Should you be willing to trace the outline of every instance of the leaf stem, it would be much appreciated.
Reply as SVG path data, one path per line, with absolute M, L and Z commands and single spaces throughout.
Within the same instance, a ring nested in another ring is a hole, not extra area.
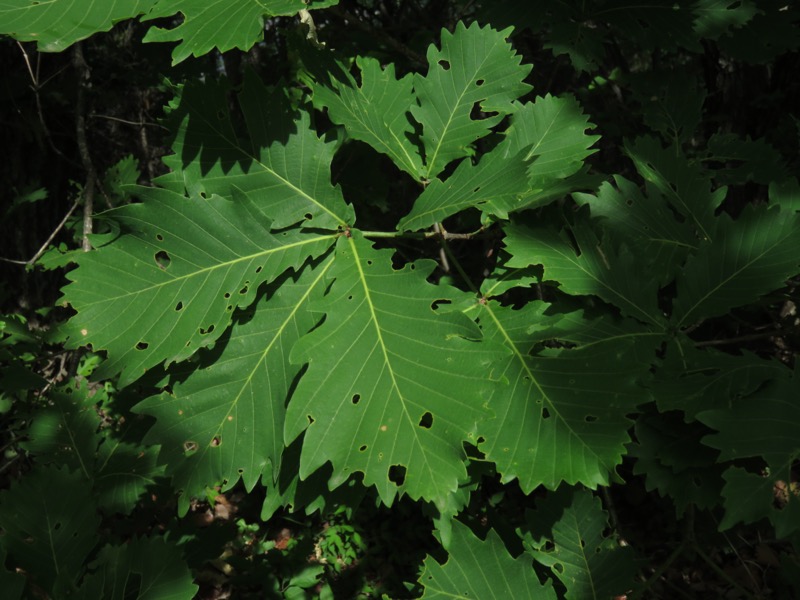
M 382 238 L 428 239 L 433 238 L 441 238 L 445 240 L 469 240 L 475 238 L 486 231 L 483 227 L 474 232 L 468 233 L 453 233 L 442 230 L 441 232 L 434 231 L 418 232 L 377 231 L 363 231 L 361 232 L 364 237 L 377 239 Z

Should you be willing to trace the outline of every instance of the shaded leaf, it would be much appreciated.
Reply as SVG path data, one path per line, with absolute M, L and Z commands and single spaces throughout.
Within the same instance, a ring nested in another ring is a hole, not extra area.
M 718 225 L 714 231 L 715 243 L 703 245 L 695 255 L 691 256 L 677 279 L 677 291 L 672 319 L 680 326 L 727 313 L 732 308 L 753 302 L 770 291 L 782 287 L 786 280 L 800 271 L 800 257 L 797 252 L 800 242 L 800 219 L 799 215 L 778 208 L 754 207 L 748 205 L 736 221 L 723 214 L 718 217 Z
M 453 521 L 452 538 L 448 560 L 442 565 L 429 555 L 425 560 L 424 569 L 418 580 L 425 590 L 422 598 L 432 600 L 457 598 L 462 599 L 505 599 L 556 600 L 556 594 L 549 582 L 542 584 L 538 579 L 528 559 L 521 557 L 514 559 L 508 552 L 499 536 L 491 529 L 484 540 L 479 540 L 467 526 L 457 521 Z
M 65 467 L 59 469 L 39 467 L 27 473 L 24 477 L 0 493 L 0 527 L 5 532 L 0 538 L 0 546 L 14 556 L 15 563 L 28 574 L 29 580 L 44 589 L 65 592 L 80 576 L 82 565 L 98 541 L 96 529 L 101 522 L 91 490 L 80 473 L 70 471 Z
M 631 589 L 637 568 L 632 547 L 620 547 L 613 537 L 603 534 L 608 527 L 608 517 L 601 504 L 600 500 L 587 491 L 562 489 L 538 503 L 535 511 L 528 511 L 527 520 L 533 535 L 528 552 L 538 562 L 552 568 L 556 576 L 566 586 L 566 600 L 603 599 L 623 595 Z M 554 547 L 551 551 L 545 545 L 546 540 L 551 540 Z
M 94 571 L 85 577 L 81 585 L 73 597 L 79 600 L 191 600 L 199 588 L 193 581 L 191 572 L 183 559 L 180 549 L 161 538 L 134 538 L 124 545 L 118 546 L 107 545 L 99 553 L 97 558 L 89 567 Z

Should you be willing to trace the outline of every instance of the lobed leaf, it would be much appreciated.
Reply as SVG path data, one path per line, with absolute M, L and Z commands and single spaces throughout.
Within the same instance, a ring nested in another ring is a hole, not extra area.
M 358 56 L 356 62 L 360 72 L 360 86 L 352 75 L 342 70 L 345 81 L 331 79 L 329 86 L 316 82 L 312 83 L 314 104 L 328 109 L 328 115 L 334 123 L 344 126 L 349 136 L 368 144 L 377 151 L 388 156 L 401 169 L 416 179 L 423 177 L 422 157 L 414 139 L 414 126 L 408 110 L 416 103 L 413 87 L 413 76 L 409 74 L 397 80 L 394 65 L 389 63 L 384 70 L 375 58 Z
M 659 341 L 659 335 L 643 335 L 640 329 L 629 322 L 616 324 L 607 319 L 587 320 L 579 313 L 566 316 L 548 316 L 544 312 L 550 305 L 533 301 L 517 311 L 490 301 L 477 310 L 486 341 L 506 346 L 511 354 L 496 366 L 495 375 L 508 381 L 508 387 L 497 388 L 489 405 L 497 416 L 478 427 L 483 440 L 479 448 L 494 462 L 504 482 L 516 479 L 527 494 L 540 484 L 554 490 L 562 481 L 572 484 L 581 483 L 591 487 L 608 483 L 610 475 L 621 461 L 631 422 L 627 415 L 650 397 L 641 383 L 646 379 L 651 358 Z
M 423 571 L 418 580 L 424 588 L 423 600 L 435 600 L 453 598 L 498 599 L 514 598 L 536 600 L 555 600 L 557 596 L 550 582 L 543 584 L 539 581 L 528 560 L 524 557 L 512 558 L 501 539 L 494 530 L 489 530 L 485 540 L 481 540 L 474 535 L 467 526 L 454 520 L 448 561 L 441 565 L 429 555 L 425 560 Z
M 156 0 L 151 11 L 147 15 L 146 20 L 182 15 L 182 22 L 170 29 L 153 26 L 144 38 L 144 42 L 178 42 L 172 53 L 173 66 L 191 56 L 199 57 L 215 49 L 224 52 L 236 48 L 246 51 L 263 39 L 265 17 L 296 16 L 301 10 L 323 8 L 337 4 L 339 0 L 317 0 L 311 5 L 303 0 L 229 0 L 209 2 L 205 0 Z
M 319 229 L 333 229 L 355 223 L 353 207 L 345 203 L 340 187 L 331 185 L 330 167 L 334 152 L 334 144 L 320 139 L 311 126 L 309 113 L 292 111 L 287 99 L 280 91 L 267 88 L 254 73 L 247 72 L 241 90 L 235 95 L 247 133 L 236 133 L 241 128 L 229 111 L 229 84 L 216 82 L 188 83 L 182 87 L 170 105 L 166 122 L 174 136 L 171 144 L 174 154 L 163 159 L 173 172 L 157 179 L 158 184 L 179 193 L 218 195 L 231 199 L 237 194 L 248 198 L 253 206 L 271 220 L 273 229 L 282 229 L 298 223 Z
M 288 444 L 305 430 L 299 477 L 305 478 L 330 460 L 334 470 L 329 484 L 334 488 L 358 470 L 364 473 L 364 484 L 375 485 L 382 500 L 389 505 L 398 493 L 440 502 L 466 478 L 462 443 L 474 439 L 476 424 L 490 414 L 486 404 L 492 385 L 492 364 L 499 353 L 477 342 L 481 331 L 461 313 L 436 310 L 437 302 L 456 300 L 455 290 L 429 285 L 425 280 L 435 265 L 428 261 L 410 264 L 399 270 L 392 269 L 389 250 L 376 251 L 354 231 L 352 237 L 342 237 L 337 244 L 335 259 L 328 275 L 332 283 L 326 297 L 311 303 L 311 309 L 326 320 L 293 347 L 290 358 L 295 365 L 309 364 L 287 407 L 285 440 Z
M 603 533 L 608 527 L 608 518 L 599 500 L 586 491 L 562 489 L 539 502 L 535 511 L 528 511 L 526 516 L 531 530 L 540 536 L 552 539 L 553 549 L 549 550 L 542 541 L 534 540 L 532 549 L 528 551 L 540 564 L 550 567 L 566 588 L 565 599 L 578 600 L 588 599 L 599 600 L 621 595 L 630 590 L 637 568 L 631 547 L 620 547 L 615 540 Z
M 279 473 L 284 448 L 283 431 L 287 398 L 300 368 L 289 363 L 289 352 L 295 342 L 316 324 L 318 317 L 309 312 L 309 304 L 314 296 L 322 294 L 331 263 L 329 259 L 315 268 L 307 266 L 295 277 L 286 276 L 270 285 L 264 298 L 248 311 L 239 315 L 221 349 L 201 358 L 203 367 L 191 373 L 169 393 L 149 398 L 138 404 L 135 411 L 156 417 L 156 423 L 147 435 L 147 442 L 161 445 L 160 459 L 167 464 L 175 488 L 183 492 L 179 500 L 179 513 L 188 511 L 190 498 L 201 496 L 206 488 L 221 484 L 230 489 L 241 478 L 249 492 L 267 471 Z
M 428 51 L 429 70 L 426 76 L 414 75 L 414 87 L 419 104 L 410 106 L 411 113 L 422 126 L 422 141 L 425 151 L 425 177 L 431 179 L 440 173 L 452 160 L 469 155 L 469 145 L 485 135 L 507 115 L 518 109 L 514 101 L 532 89 L 522 81 L 531 71 L 531 65 L 522 65 L 506 39 L 510 34 L 510 28 L 500 32 L 474 23 L 467 28 L 460 21 L 452 34 L 443 29 L 441 51 L 431 44 Z M 471 116 L 474 109 L 491 114 L 476 120 Z
M 674 302 L 672 318 L 678 326 L 687 325 L 702 319 L 726 314 L 730 309 L 755 301 L 770 291 L 782 287 L 786 280 L 800 272 L 800 259 L 796 250 L 800 245 L 800 219 L 799 215 L 777 208 L 747 206 L 736 221 L 724 214 L 720 215 L 714 232 L 715 243 L 702 245 L 697 253 L 689 258 L 677 279 L 677 296 Z
M 0 34 L 9 35 L 20 41 L 32 41 L 37 43 L 37 49 L 42 52 L 61 52 L 76 42 L 88 38 L 96 33 L 110 30 L 116 22 L 135 17 L 149 11 L 157 0 L 55 0 L 35 2 L 28 0 L 0 0 Z
M 73 597 L 77 600 L 95 600 L 99 598 L 106 600 L 189 600 L 194 598 L 199 586 L 194 584 L 191 572 L 183 559 L 181 549 L 161 538 L 134 538 L 124 545 L 116 546 L 108 545 L 101 549 L 91 566 L 94 572 L 87 575 Z
M 107 350 L 108 358 L 95 373 L 100 378 L 120 372 L 119 386 L 127 385 L 157 363 L 184 360 L 200 348 L 214 343 L 229 325 L 234 308 L 247 306 L 252 302 L 261 283 L 273 280 L 289 268 L 298 269 L 308 256 L 320 256 L 333 242 L 334 236 L 303 234 L 292 230 L 271 235 L 269 221 L 244 197 L 231 202 L 215 196 L 208 200 L 199 197 L 189 198 L 158 188 L 141 188 L 139 194 L 146 202 L 126 206 L 106 213 L 123 231 L 114 242 L 78 257 L 79 268 L 69 273 L 70 284 L 65 287 L 63 297 L 77 312 L 63 328 L 72 347 L 91 343 L 95 351 Z

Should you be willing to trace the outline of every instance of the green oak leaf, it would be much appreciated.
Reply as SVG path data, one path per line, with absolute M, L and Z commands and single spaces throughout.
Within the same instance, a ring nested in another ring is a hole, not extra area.
M 43 589 L 54 590 L 56 597 L 62 597 L 80 575 L 82 566 L 97 543 L 97 529 L 101 521 L 91 488 L 85 484 L 83 475 L 67 468 L 36 467 L 9 488 L 0 492 L 0 526 L 5 534 L 0 537 L 0 546 L 14 557 L 15 564 L 25 572 L 29 581 Z
M 113 242 L 77 257 L 78 267 L 67 275 L 72 282 L 63 289 L 63 297 L 77 312 L 63 328 L 72 348 L 90 343 L 95 351 L 106 350 L 109 358 L 96 371 L 97 377 L 107 377 L 121 371 L 119 386 L 128 385 L 152 366 L 188 358 L 199 348 L 210 345 L 224 333 L 230 322 L 234 307 L 247 307 L 254 299 L 260 283 L 273 280 L 289 268 L 299 268 L 308 256 L 320 256 L 333 244 L 334 236 L 287 231 L 271 234 L 269 221 L 244 197 L 229 201 L 222 198 L 190 198 L 158 188 L 141 188 L 137 194 L 146 201 L 115 209 L 105 214 L 121 228 L 121 234 Z
M 0 34 L 9 35 L 20 41 L 33 41 L 37 43 L 37 49 L 42 52 L 61 52 L 76 42 L 87 38 L 96 33 L 110 30 L 117 22 L 146 13 L 157 0 L 56 0 L 32 2 L 31 0 L 0 0 Z
M 269 17 L 297 15 L 301 10 L 323 8 L 337 4 L 339 0 L 316 0 L 312 3 L 300 0 L 218 0 L 210 2 L 206 0 L 156 0 L 152 10 L 146 15 L 146 20 L 182 15 L 182 22 L 170 29 L 153 26 L 144 38 L 144 42 L 178 42 L 172 54 L 173 66 L 191 56 L 199 57 L 215 49 L 224 52 L 235 48 L 246 51 L 263 39 L 265 19 Z
M 561 290 L 572 295 L 595 295 L 616 306 L 626 315 L 652 325 L 663 326 L 665 321 L 662 310 L 658 306 L 659 276 L 647 268 L 647 263 L 639 260 L 634 249 L 623 245 L 616 246 L 613 237 L 607 233 L 599 240 L 596 222 L 588 220 L 588 213 L 585 209 L 577 214 L 571 231 L 576 247 L 565 233 L 557 234 L 550 228 L 539 227 L 535 228 L 514 224 L 507 228 L 505 242 L 506 250 L 511 256 L 506 263 L 507 267 L 521 268 L 541 264 L 544 268 L 543 280 L 558 282 Z
M 713 232 L 715 243 L 702 245 L 695 255 L 689 257 L 677 280 L 677 296 L 674 302 L 672 318 L 679 327 L 689 325 L 702 319 L 723 315 L 731 309 L 757 300 L 767 293 L 783 286 L 786 280 L 800 271 L 800 258 L 796 249 L 800 246 L 800 215 L 776 207 L 747 205 L 736 221 L 725 214 L 719 215 L 717 226 Z
M 526 515 L 532 535 L 527 541 L 528 553 L 539 563 L 552 568 L 553 572 L 566 588 L 565 599 L 570 600 L 603 600 L 624 594 L 631 589 L 637 568 L 632 547 L 620 547 L 616 540 L 604 533 L 608 526 L 608 516 L 602 507 L 600 500 L 587 491 L 567 489 L 560 489 L 557 493 L 551 494 L 537 504 L 536 510 L 527 511 Z
M 114 600 L 190 600 L 195 597 L 199 586 L 193 582 L 192 574 L 183 558 L 181 549 L 162 538 L 135 538 L 122 545 L 117 546 L 107 545 L 102 548 L 90 566 L 92 572 L 84 578 L 79 588 L 72 597 L 78 600 L 96 600 L 100 598 Z
M 350 73 L 342 70 L 344 81 L 331 78 L 329 85 L 312 82 L 314 105 L 328 108 L 328 115 L 334 123 L 344 126 L 349 136 L 368 144 L 377 151 L 389 157 L 401 169 L 416 179 L 423 177 L 422 159 L 414 139 L 414 127 L 408 110 L 417 102 L 413 90 L 413 77 L 410 73 L 400 79 L 396 78 L 394 65 L 389 63 L 384 70 L 375 58 L 358 56 L 355 63 L 360 71 L 360 86 Z
M 326 316 L 323 324 L 299 340 L 290 354 L 293 364 L 309 364 L 287 407 L 285 440 L 288 444 L 305 430 L 300 472 L 303 479 L 329 461 L 333 464 L 332 488 L 359 470 L 364 473 L 364 484 L 376 486 L 382 500 L 389 505 L 399 492 L 440 503 L 466 476 L 463 443 L 474 440 L 477 423 L 491 414 L 486 405 L 492 386 L 492 365 L 499 353 L 478 342 L 481 331 L 461 313 L 435 309 L 438 302 L 460 299 L 455 289 L 428 284 L 425 280 L 435 266 L 430 260 L 414 263 L 395 271 L 391 265 L 391 250 L 375 250 L 355 232 L 337 242 L 335 261 L 328 274 L 332 282 L 327 296 L 311 304 L 311 310 Z
M 615 323 L 609 319 L 588 320 L 580 313 L 550 316 L 545 314 L 548 304 L 532 301 L 518 311 L 489 300 L 467 314 L 478 315 L 486 340 L 505 346 L 512 353 L 496 367 L 496 374 L 508 380 L 508 387 L 498 388 L 489 403 L 496 417 L 482 424 L 478 430 L 485 441 L 479 446 L 488 459 L 495 462 L 504 482 L 516 479 L 526 494 L 541 484 L 553 490 L 563 481 L 570 484 L 581 483 L 593 487 L 606 484 L 624 454 L 631 420 L 626 416 L 650 398 L 644 386 L 652 356 L 662 336 L 644 332 L 633 322 Z
M 497 599 L 556 600 L 556 593 L 549 581 L 542 585 L 527 558 L 523 557 L 513 558 L 496 532 L 490 529 L 484 541 L 476 537 L 467 526 L 457 521 L 453 521 L 448 560 L 440 565 L 431 555 L 425 559 L 423 571 L 418 581 L 424 588 L 423 600 L 464 599 Z
M 425 151 L 425 175 L 429 180 L 441 172 L 451 161 L 468 155 L 471 144 L 485 135 L 507 115 L 519 108 L 515 101 L 532 88 L 523 82 L 532 69 L 531 65 L 520 65 L 520 59 L 506 39 L 512 33 L 510 28 L 500 32 L 474 23 L 467 28 L 459 21 L 453 34 L 443 29 L 441 51 L 431 44 L 427 54 L 429 69 L 426 76 L 414 75 L 414 87 L 419 104 L 411 106 L 411 113 L 422 126 L 422 140 Z M 475 106 L 485 113 L 496 113 L 477 120 L 471 116 Z
M 222 483 L 225 488 L 232 488 L 241 477 L 248 492 L 253 489 L 268 467 L 278 473 L 284 448 L 283 433 L 287 397 L 300 368 L 289 363 L 289 351 L 297 340 L 311 329 L 319 319 L 308 310 L 311 299 L 324 291 L 326 274 L 332 263 L 330 259 L 315 268 L 305 266 L 298 275 L 283 277 L 269 286 L 264 298 L 237 318 L 221 351 L 212 351 L 210 364 L 192 372 L 170 392 L 149 398 L 137 405 L 135 411 L 156 417 L 156 423 L 146 436 L 147 442 L 161 445 L 160 460 L 166 463 L 175 487 L 183 492 L 179 500 L 179 512 L 185 515 L 192 497 L 202 496 L 204 489 Z
M 181 87 L 168 108 L 165 123 L 174 134 L 171 144 L 174 153 L 163 160 L 173 171 L 155 180 L 158 184 L 179 193 L 218 195 L 231 199 L 237 193 L 244 196 L 271 221 L 273 229 L 282 229 L 300 222 L 305 226 L 320 229 L 334 229 L 355 223 L 354 209 L 344 201 L 340 187 L 331 185 L 330 167 L 335 145 L 319 138 L 311 126 L 309 113 L 291 111 L 288 100 L 280 90 L 267 88 L 253 72 L 247 71 L 242 87 L 235 95 L 247 131 L 239 134 L 229 108 L 230 87 L 228 83 L 212 81 L 188 83 Z

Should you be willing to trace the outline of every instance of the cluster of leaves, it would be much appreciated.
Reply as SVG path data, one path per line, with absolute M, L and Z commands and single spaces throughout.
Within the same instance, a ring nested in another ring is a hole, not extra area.
M 290 36 L 296 82 L 270 86 L 250 70 L 236 87 L 225 78 L 197 77 L 175 86 L 163 124 L 170 132 L 168 170 L 148 187 L 129 182 L 118 187 L 136 200 L 94 216 L 100 232 L 89 236 L 93 249 L 55 259 L 74 263 L 61 300 L 75 312 L 48 341 L 94 352 L 73 381 L 45 388 L 24 354 L 39 341 L 11 317 L 3 319 L 3 357 L 16 370 L 1 387 L 20 402 L 37 395 L 20 448 L 36 459 L 34 468 L 0 494 L 0 557 L 17 571 L 0 574 L 11 599 L 35 588 L 55 597 L 192 598 L 189 543 L 177 535 L 99 536 L 100 515 L 129 515 L 160 485 L 175 491 L 181 517 L 212 489 L 262 494 L 261 519 L 268 523 L 279 511 L 338 512 L 373 498 L 387 508 L 410 498 L 430 515 L 439 544 L 410 588 L 424 597 L 605 598 L 634 589 L 635 550 L 617 544 L 595 490 L 613 483 L 624 460 L 682 514 L 700 509 L 721 515 L 719 530 L 765 521 L 787 545 L 782 561 L 796 560 L 800 529 L 793 473 L 800 449 L 793 357 L 717 350 L 731 322 L 768 309 L 791 323 L 796 293 L 787 283 L 800 272 L 800 184 L 789 174 L 798 154 L 732 133 L 705 119 L 706 91 L 682 75 L 680 62 L 712 43 L 731 60 L 742 59 L 742 47 L 761 49 L 753 61 L 767 62 L 800 45 L 795 28 L 767 47 L 754 41 L 763 28 L 796 22 L 798 10 L 775 3 L 665 2 L 634 8 L 622 3 L 544 2 L 529 19 L 519 2 L 502 1 L 468 25 L 460 21 L 427 48 L 426 64 L 412 70 L 384 58 L 340 55 L 320 44 L 307 8 L 326 8 L 335 2 L 208 3 L 116 0 L 101 14 L 81 2 L 7 2 L 0 10 L 1 31 L 53 52 L 132 17 L 183 19 L 151 30 L 144 41 L 176 41 L 174 63 L 214 50 L 248 49 L 262 38 L 265 18 L 301 13 L 309 37 Z M 532 28 L 534 37 L 590 83 L 575 93 L 534 95 L 531 65 L 511 44 L 512 26 Z M 476 532 L 461 519 L 483 492 L 487 474 L 530 499 L 514 527 Z M 318 538 L 316 548 L 344 571 L 370 549 L 355 526 L 337 521 Z M 366 194 L 374 174 L 361 171 L 339 179 L 335 167 L 348 151 L 391 178 L 398 193 Z M 591 118 L 583 108 L 625 89 L 639 108 L 637 127 L 599 109 Z M 270 590 L 289 598 L 316 584 L 324 569 L 316 567 Z M 637 63 L 610 73 L 602 68 L 613 51 Z M 609 170 L 595 152 L 608 146 L 618 159 Z M 766 189 L 738 204 L 733 189 Z M 675 54 L 653 58 L 664 47 Z

